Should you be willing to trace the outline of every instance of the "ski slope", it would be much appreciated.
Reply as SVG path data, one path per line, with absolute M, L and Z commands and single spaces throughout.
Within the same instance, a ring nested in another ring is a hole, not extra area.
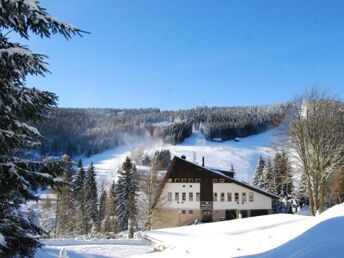
M 89 158 L 83 160 L 84 166 L 88 166 L 93 161 L 98 179 L 98 183 L 107 186 L 116 178 L 117 172 L 124 160 L 126 156 L 130 155 L 130 152 L 138 148 L 142 149 L 146 154 L 153 155 L 156 150 L 169 149 L 172 155 L 180 156 L 185 155 L 188 160 L 200 163 L 203 156 L 205 159 L 205 165 L 211 167 L 227 170 L 229 170 L 232 163 L 236 171 L 236 175 L 237 179 L 249 182 L 255 170 L 257 162 L 260 156 L 266 157 L 274 154 L 274 148 L 278 143 L 282 136 L 286 134 L 287 130 L 285 124 L 278 127 L 257 135 L 241 138 L 238 143 L 232 140 L 221 142 L 214 142 L 206 140 L 202 134 L 196 131 L 181 144 L 177 145 L 165 144 L 160 141 L 155 140 L 151 138 L 145 138 L 141 141 L 137 141 L 133 143 L 122 145 L 99 154 L 94 155 Z
M 158 258 L 169 257 L 242 257 L 240 256 L 260 257 L 343 257 L 344 247 L 344 204 L 340 204 L 331 208 L 317 217 L 286 214 L 279 214 L 263 216 L 197 225 L 151 231 L 146 233 L 146 237 L 163 245 L 169 249 L 160 253 L 144 255 L 147 258 L 160 257 Z

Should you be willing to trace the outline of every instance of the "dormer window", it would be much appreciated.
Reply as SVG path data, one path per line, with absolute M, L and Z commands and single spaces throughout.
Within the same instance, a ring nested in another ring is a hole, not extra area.
M 182 178 L 181 181 L 182 183 L 186 183 L 187 181 L 187 179 L 186 178 Z
M 220 179 L 219 181 L 220 183 L 224 183 L 226 181 L 224 179 Z
M 213 183 L 217 183 L 219 181 L 217 179 L 213 179 Z
M 201 181 L 201 179 L 200 178 L 196 178 L 195 181 L 196 183 L 200 183 Z
M 179 183 L 180 181 L 180 179 L 179 178 L 175 178 L 174 181 L 175 183 Z
M 188 183 L 193 183 L 194 182 L 193 178 L 189 178 L 188 181 Z

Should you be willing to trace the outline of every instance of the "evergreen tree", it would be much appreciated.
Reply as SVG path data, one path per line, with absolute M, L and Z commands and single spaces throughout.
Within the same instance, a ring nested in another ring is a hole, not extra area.
M 103 189 L 101 193 L 101 195 L 99 199 L 99 205 L 98 222 L 98 231 L 100 231 L 102 223 L 103 223 L 105 218 L 106 218 L 106 208 L 108 196 L 107 198 L 107 192 Z
M 255 174 L 252 180 L 252 184 L 257 187 L 260 188 L 262 188 L 264 184 L 264 173 L 265 163 L 264 159 L 260 156 L 256 170 Z
M 73 235 L 75 230 L 75 218 L 76 212 L 74 198 L 74 194 L 71 186 L 73 175 L 74 174 L 72 169 L 70 157 L 64 155 L 61 159 L 65 168 L 64 171 L 63 181 L 67 184 L 59 189 L 58 188 L 57 199 L 58 204 L 56 212 L 56 234 L 59 236 L 65 236 L 69 237 Z
M 85 180 L 86 175 L 81 160 L 79 160 L 78 163 L 78 171 L 76 175 L 74 176 L 72 185 L 73 189 L 75 205 L 77 211 L 76 214 L 76 221 L 75 219 L 76 228 L 75 232 L 78 234 L 82 234 L 82 235 L 87 233 L 87 225 L 88 223 L 85 210 L 85 187 L 84 187 L 86 179 Z
M 87 170 L 85 179 L 84 190 L 84 194 L 85 198 L 84 202 L 85 208 L 85 216 L 87 221 L 86 228 L 86 233 L 89 233 L 96 230 L 98 216 L 97 201 L 98 203 L 97 192 L 97 187 L 95 175 L 95 170 L 93 164 L 94 163 L 91 163 Z
M 0 7 L 0 138 L 0 223 L 0 236 L 5 240 L 0 242 L 0 256 L 4 257 L 23 256 L 33 256 L 35 248 L 40 247 L 41 244 L 36 236 L 43 234 L 43 230 L 24 217 L 20 209 L 21 205 L 28 201 L 37 200 L 33 193 L 40 187 L 49 186 L 56 186 L 58 182 L 56 178 L 58 170 L 50 167 L 57 164 L 50 159 L 40 162 L 31 160 L 23 155 L 24 151 L 39 147 L 42 137 L 36 128 L 28 125 L 29 122 L 39 122 L 45 118 L 46 111 L 56 105 L 57 97 L 52 93 L 25 86 L 27 75 L 43 75 L 48 72 L 44 55 L 31 52 L 28 48 L 20 44 L 11 42 L 8 33 L 15 33 L 28 40 L 30 33 L 49 38 L 53 34 L 60 34 L 69 39 L 73 33 L 81 34 L 79 30 L 70 25 L 59 22 L 47 13 L 45 9 L 41 7 L 37 1 L 15 0 L 0 0 Z M 16 38 L 14 35 L 11 39 Z
M 272 193 L 277 194 L 276 176 L 274 172 L 273 165 L 273 164 L 270 158 L 268 158 L 264 171 L 263 183 L 262 188 L 268 192 Z
M 122 166 L 122 170 L 119 173 L 118 182 L 116 186 L 117 208 L 116 206 L 117 216 L 118 220 L 120 229 L 123 230 L 130 229 L 130 225 L 128 225 L 129 222 L 133 223 L 135 220 L 135 216 L 137 212 L 136 203 L 137 199 L 138 185 L 138 178 L 135 165 L 131 161 L 129 157 L 127 157 Z
M 116 187 L 115 182 L 113 182 L 108 192 L 106 202 L 105 217 L 102 223 L 101 228 L 101 232 L 106 233 L 116 233 L 117 231 L 117 223 L 116 208 L 117 204 L 116 193 Z

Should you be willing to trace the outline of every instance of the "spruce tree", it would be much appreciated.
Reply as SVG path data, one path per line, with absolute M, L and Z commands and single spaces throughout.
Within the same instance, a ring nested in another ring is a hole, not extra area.
M 20 209 L 21 205 L 28 201 L 37 200 L 33 193 L 40 187 L 54 186 L 58 183 L 56 171 L 48 167 L 54 163 L 51 159 L 42 161 L 33 161 L 22 154 L 28 150 L 40 147 L 42 137 L 36 128 L 28 124 L 42 121 L 46 116 L 46 110 L 56 106 L 57 97 L 53 93 L 26 86 L 26 76 L 31 75 L 43 75 L 48 72 L 47 66 L 44 55 L 31 52 L 26 46 L 12 42 L 7 35 L 16 34 L 26 39 L 31 38 L 29 33 L 48 38 L 53 34 L 61 34 L 68 39 L 74 34 L 80 34 L 81 31 L 68 24 L 61 23 L 51 16 L 34 0 L 0 0 L 0 7 L 0 144 L 0 236 L 3 240 L 0 244 L 0 256 L 4 257 L 23 256 L 33 256 L 35 248 L 42 246 L 36 236 L 43 234 L 42 230 L 24 217 Z
M 75 232 L 78 234 L 86 234 L 88 221 L 87 221 L 85 209 L 85 187 L 84 189 L 86 175 L 81 160 L 79 160 L 78 163 L 78 171 L 74 176 L 72 185 L 73 189 L 75 205 L 77 211 L 76 214 L 76 218 L 75 222 L 76 226 Z
M 252 180 L 252 184 L 257 187 L 260 188 L 262 188 L 264 183 L 264 173 L 265 163 L 264 159 L 260 156 L 256 170 L 255 174 Z
M 67 184 L 58 189 L 57 196 L 57 200 L 58 204 L 56 214 L 56 235 L 61 236 L 69 237 L 75 234 L 75 219 L 76 212 L 74 198 L 74 194 L 71 185 L 73 177 L 74 172 L 73 171 L 71 161 L 69 156 L 65 155 L 61 159 L 63 162 L 64 170 L 63 181 Z
M 95 170 L 93 164 L 94 163 L 91 163 L 87 170 L 85 180 L 84 189 L 84 193 L 85 201 L 84 199 L 85 210 L 85 214 L 87 222 L 86 225 L 86 233 L 89 233 L 96 230 L 98 216 L 97 201 L 98 203 L 97 192 L 97 187 L 95 175 Z
M 135 165 L 131 161 L 129 157 L 127 157 L 122 166 L 122 170 L 119 173 L 118 182 L 116 186 L 117 208 L 116 206 L 117 216 L 118 220 L 120 229 L 123 230 L 130 229 L 130 225 L 128 225 L 129 222 L 133 223 L 135 220 L 135 216 L 137 212 L 136 204 L 137 200 L 138 184 L 138 178 Z
M 107 198 L 107 192 L 103 189 L 101 193 L 101 195 L 99 199 L 99 205 L 98 222 L 98 231 L 100 231 L 102 223 L 103 223 L 106 217 L 106 208 L 108 196 Z
M 108 192 L 106 201 L 105 218 L 102 223 L 101 227 L 101 231 L 104 233 L 116 233 L 117 231 L 117 220 L 116 211 L 117 201 L 116 194 L 115 189 L 116 191 L 116 186 L 115 182 L 113 182 Z

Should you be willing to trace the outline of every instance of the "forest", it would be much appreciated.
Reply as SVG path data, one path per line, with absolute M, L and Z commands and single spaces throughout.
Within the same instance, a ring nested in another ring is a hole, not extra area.
M 81 155 L 89 156 L 128 142 L 146 137 L 162 140 L 167 143 L 178 144 L 191 135 L 193 129 L 200 130 L 208 140 L 215 140 L 219 141 L 233 139 L 237 137 L 244 137 L 265 131 L 280 124 L 284 117 L 289 106 L 288 104 L 273 105 L 238 107 L 199 107 L 187 110 L 169 111 L 161 111 L 155 108 L 139 109 L 62 108 L 51 109 L 47 114 L 48 119 L 38 123 L 34 124 L 45 138 L 41 150 L 42 155 L 58 155 L 67 154 L 72 156 Z

